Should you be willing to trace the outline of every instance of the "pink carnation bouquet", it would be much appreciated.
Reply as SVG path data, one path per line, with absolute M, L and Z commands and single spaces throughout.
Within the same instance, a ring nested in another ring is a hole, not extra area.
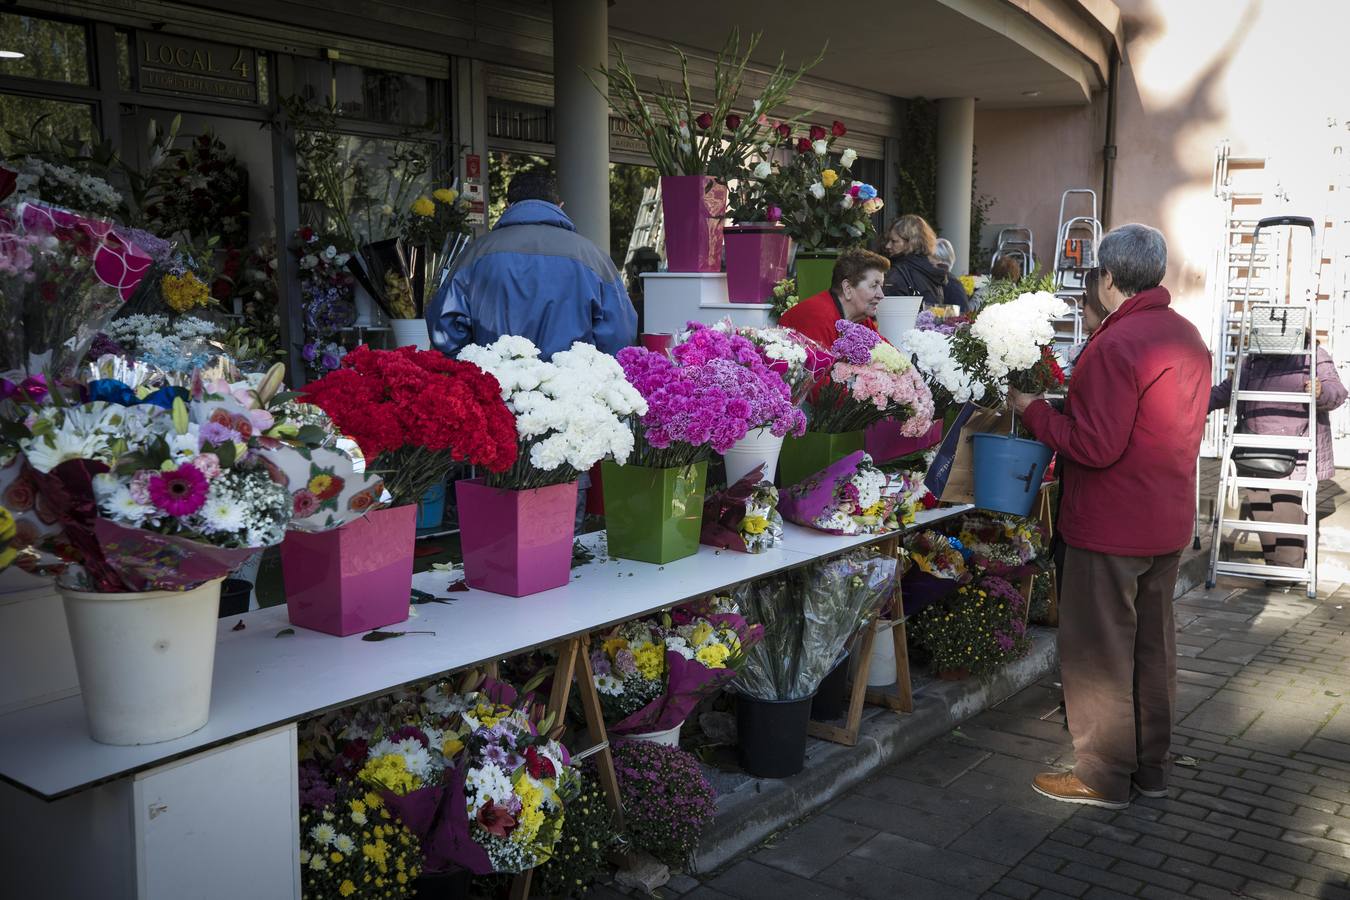
M 690 333 L 668 356 L 637 347 L 623 348 L 617 358 L 628 380 L 647 402 L 648 412 L 635 423 L 635 461 L 640 465 L 665 468 L 689 465 L 706 457 L 710 448 L 722 454 L 754 428 L 768 427 L 776 436 L 804 433 L 806 416 L 793 405 L 786 381 L 766 366 L 755 346 L 740 336 L 724 333 L 697 323 L 690 323 Z
M 860 430 L 886 419 L 902 422 L 902 436 L 918 438 L 927 433 L 932 426 L 934 411 L 931 391 L 907 357 L 873 331 L 859 324 L 840 319 L 836 324 L 839 336 L 831 347 L 834 362 L 811 403 L 810 414 L 811 429 L 818 432 L 837 433 Z

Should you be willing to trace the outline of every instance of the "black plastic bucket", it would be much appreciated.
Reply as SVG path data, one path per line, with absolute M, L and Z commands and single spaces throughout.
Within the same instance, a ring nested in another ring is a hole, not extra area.
M 740 695 L 737 700 L 738 756 L 740 765 L 748 773 L 756 777 L 783 778 L 796 774 L 804 768 L 807 725 L 811 716 L 812 696 L 794 700 L 762 700 Z
M 240 615 L 248 611 L 253 583 L 244 579 L 226 578 L 221 586 L 218 617 L 222 618 L 230 616 Z
M 848 671 L 849 653 L 845 652 L 833 668 L 822 681 L 815 695 L 810 712 L 811 719 L 818 721 L 830 721 L 841 718 L 845 713 L 847 697 Z

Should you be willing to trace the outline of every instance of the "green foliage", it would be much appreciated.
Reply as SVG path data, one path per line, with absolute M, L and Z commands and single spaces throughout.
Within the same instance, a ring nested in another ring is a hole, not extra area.
M 897 215 L 914 214 L 923 217 L 935 228 L 937 227 L 937 106 L 935 102 L 919 98 L 906 101 L 896 166 L 897 183 L 896 196 L 896 211 Z
M 610 163 L 609 168 L 610 206 L 610 254 L 617 267 L 622 267 L 626 258 L 629 244 L 644 190 L 658 186 L 659 174 L 655 168 L 621 163 Z
M 552 857 L 536 874 L 543 893 L 558 897 L 572 897 L 586 894 L 590 886 L 608 869 L 605 854 L 616 838 L 614 818 L 594 773 L 583 772 L 581 793 L 566 803 L 563 827 Z
M 1054 274 L 1038 267 L 1017 281 L 999 279 L 990 281 L 985 287 L 981 295 L 980 309 L 1010 301 L 1025 293 L 1048 292 L 1053 293 L 1055 289 Z

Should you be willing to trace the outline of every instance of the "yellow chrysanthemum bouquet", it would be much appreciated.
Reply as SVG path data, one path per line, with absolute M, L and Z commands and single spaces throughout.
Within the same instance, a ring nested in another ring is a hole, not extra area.
M 413 896 L 415 880 L 421 872 L 421 846 L 416 836 L 386 808 L 377 792 L 346 792 L 345 799 L 334 798 L 320 808 L 302 810 L 300 822 L 300 865 L 304 897 L 309 898 L 385 898 L 395 900 Z
M 677 727 L 701 699 L 731 680 L 744 660 L 744 650 L 762 638 L 762 628 L 749 626 L 741 616 L 694 604 L 679 608 L 660 617 L 624 623 L 601 639 L 590 655 L 593 677 L 611 734 L 636 735 L 668 731 Z

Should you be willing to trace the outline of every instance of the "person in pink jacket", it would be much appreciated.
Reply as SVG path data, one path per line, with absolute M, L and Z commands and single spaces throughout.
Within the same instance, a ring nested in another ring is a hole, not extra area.
M 1063 413 L 1040 398 L 1009 391 L 1009 400 L 1034 436 L 1055 450 L 1064 472 L 1059 530 L 1066 545 L 1058 637 L 1067 717 L 1077 759 L 1073 772 L 1038 774 L 1032 787 L 1041 794 L 1065 802 L 1116 808 L 1127 806 L 1133 789 L 1146 796 L 1166 796 L 1176 689 L 1176 659 L 1172 601 L 1181 553 L 1192 537 L 1195 465 L 1209 404 L 1211 356 L 1196 327 L 1170 308 L 1170 294 L 1161 284 L 1166 268 L 1166 243 L 1159 230 L 1133 223 L 1113 230 L 1100 241 L 1098 295 L 1107 314 L 1076 361 Z

